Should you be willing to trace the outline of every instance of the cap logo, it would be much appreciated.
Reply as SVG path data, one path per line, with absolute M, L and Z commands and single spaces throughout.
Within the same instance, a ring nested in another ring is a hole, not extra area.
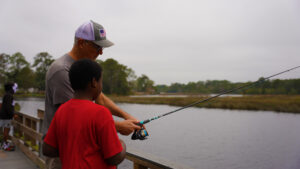
M 100 37 L 103 37 L 101 38 L 106 37 L 106 33 L 104 29 L 100 29 L 99 31 L 100 33 Z

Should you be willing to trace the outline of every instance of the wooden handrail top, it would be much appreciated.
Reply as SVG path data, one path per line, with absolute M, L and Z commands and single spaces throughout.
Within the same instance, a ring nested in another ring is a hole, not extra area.
M 32 120 L 38 122 L 40 119 L 36 117 L 31 116 L 20 112 L 15 112 L 15 114 L 21 116 Z
M 42 136 L 44 136 L 40 133 L 26 126 L 25 125 L 14 120 L 12 122 L 13 126 L 18 127 L 16 126 L 20 127 L 21 130 L 28 135 L 37 140 L 41 142 L 42 142 Z
M 190 167 L 163 159 L 153 155 L 138 151 L 132 148 L 127 147 L 126 154 L 126 159 L 127 159 L 134 162 L 135 163 L 145 166 L 152 169 L 169 169 L 173 168 L 180 169 L 191 169 Z

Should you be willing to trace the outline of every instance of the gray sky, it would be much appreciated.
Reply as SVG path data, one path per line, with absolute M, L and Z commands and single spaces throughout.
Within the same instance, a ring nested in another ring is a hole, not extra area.
M 75 31 L 79 25 L 91 19 L 103 25 L 106 30 L 108 39 L 115 43 L 113 47 L 106 49 L 100 59 L 114 58 L 121 63 L 133 69 L 138 76 L 145 74 L 157 84 L 170 84 L 174 82 L 186 83 L 191 81 L 220 80 L 228 80 L 235 82 L 256 81 L 259 77 L 271 75 L 292 67 L 300 65 L 300 0 L 294 0 L 165 0 L 111 0 L 107 1 L 95 0 L 88 0 L 82 1 L 74 0 L 1 0 L 0 5 L 0 53 L 12 54 L 21 51 L 28 61 L 32 62 L 35 55 L 40 52 L 46 51 L 56 58 L 68 52 L 72 48 Z M 281 79 L 292 78 L 300 78 L 300 69 L 277 77 Z

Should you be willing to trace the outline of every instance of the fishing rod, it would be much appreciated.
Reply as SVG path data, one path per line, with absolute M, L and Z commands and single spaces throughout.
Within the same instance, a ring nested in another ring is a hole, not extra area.
M 140 140 L 144 140 L 149 135 L 147 131 L 143 126 L 144 124 L 149 123 L 149 122 L 160 118 L 171 114 L 176 112 L 193 106 L 198 104 L 203 103 L 218 97 L 222 95 L 226 94 L 239 90 L 252 87 L 252 86 L 257 84 L 262 83 L 266 80 L 279 75 L 296 69 L 300 67 L 300 66 L 297 66 L 290 69 L 274 74 L 268 77 L 262 78 L 254 82 L 235 88 L 225 91 L 222 92 L 214 96 L 201 100 L 195 102 L 180 108 L 174 110 L 149 119 L 144 120 L 139 122 L 139 124 L 142 128 L 139 130 L 135 130 L 131 138 L 133 140 L 139 139 Z

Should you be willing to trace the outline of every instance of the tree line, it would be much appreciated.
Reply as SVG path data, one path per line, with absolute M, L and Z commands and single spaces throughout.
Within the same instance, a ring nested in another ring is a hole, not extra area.
M 209 94 L 213 93 L 215 94 L 232 89 L 245 85 L 252 83 L 254 83 L 250 81 L 245 83 L 233 83 L 229 81 L 225 80 L 208 80 L 206 81 L 190 82 L 186 84 L 177 83 L 173 83 L 169 86 L 165 85 L 156 85 L 155 87 L 157 92 L 162 93 L 176 93 L 197 94 Z M 300 79 L 293 79 L 281 80 L 277 79 L 271 80 L 263 80 L 263 78 L 260 78 L 261 83 L 259 83 L 245 90 L 238 90 L 233 93 L 236 94 L 250 94 L 248 95 L 255 94 L 292 94 L 290 95 L 296 94 L 300 94 Z
M 180 83 L 173 83 L 170 85 L 154 85 L 154 81 L 144 74 L 138 77 L 133 70 L 125 65 L 119 63 L 115 60 L 110 58 L 104 61 L 98 60 L 96 61 L 103 67 L 103 91 L 105 94 L 116 95 L 126 95 L 138 93 L 145 93 L 149 94 L 162 93 L 174 93 L 197 94 L 204 94 L 219 93 L 225 90 L 229 90 L 253 82 L 239 83 L 235 83 L 225 80 L 211 80 L 194 82 L 190 82 L 186 84 Z M 37 53 L 32 64 L 30 64 L 22 53 L 18 52 L 17 53 L 10 55 L 4 53 L 0 54 L 0 94 L 3 93 L 3 84 L 9 81 L 18 83 L 20 88 L 19 93 L 39 93 L 43 94 L 45 89 L 45 79 L 46 73 L 49 67 L 54 60 L 53 56 L 46 52 Z M 276 79 L 274 80 L 267 80 L 262 83 L 248 89 L 240 91 L 236 91 L 235 94 L 300 94 L 300 79 L 294 79 L 282 80 Z
M 39 53 L 35 56 L 32 65 L 28 62 L 23 54 L 19 52 L 9 55 L 4 53 L 0 54 L 0 94 L 3 93 L 3 84 L 6 82 L 14 82 L 18 83 L 19 87 L 19 93 L 39 93 L 43 94 L 45 90 L 45 81 L 46 73 L 48 69 L 54 60 L 53 56 L 46 52 Z M 141 75 L 141 77 L 137 77 L 132 69 L 124 65 L 119 63 L 113 59 L 108 59 L 104 61 L 98 60 L 97 61 L 103 68 L 103 92 L 107 94 L 128 95 L 137 92 L 154 92 L 154 82 L 145 75 Z
M 39 91 L 44 91 L 45 89 L 45 75 L 47 70 L 51 64 L 54 60 L 51 55 L 50 55 L 46 52 L 42 52 L 38 54 L 34 57 L 34 63 L 30 64 L 25 58 L 23 54 L 19 52 L 16 53 L 12 55 L 9 55 L 4 53 L 0 54 L 0 80 L 1 88 L 5 82 L 17 82 L 21 91 L 27 91 L 31 88 L 36 89 Z

